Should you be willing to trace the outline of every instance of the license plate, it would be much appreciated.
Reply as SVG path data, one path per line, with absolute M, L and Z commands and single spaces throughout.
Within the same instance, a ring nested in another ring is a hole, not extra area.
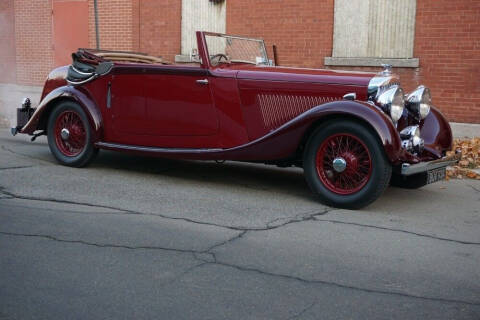
M 427 171 L 427 184 L 430 184 L 439 181 L 444 180 L 446 176 L 446 167 L 444 167 L 440 168 L 434 169 Z

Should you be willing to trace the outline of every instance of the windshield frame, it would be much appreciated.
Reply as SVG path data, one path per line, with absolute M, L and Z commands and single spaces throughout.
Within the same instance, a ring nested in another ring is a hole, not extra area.
M 270 61 L 268 55 L 265 44 L 265 41 L 261 38 L 252 38 L 232 35 L 212 32 L 202 32 L 203 34 L 204 47 L 205 53 L 205 58 L 207 59 L 209 67 L 217 67 L 220 63 L 214 65 L 211 63 L 209 50 L 207 40 L 207 36 L 219 37 L 251 41 L 257 42 L 261 44 L 261 51 L 265 58 L 265 62 L 260 64 L 252 62 L 247 61 L 243 61 L 235 60 L 229 62 L 232 63 L 246 63 L 256 65 L 262 65 L 266 66 L 270 65 Z

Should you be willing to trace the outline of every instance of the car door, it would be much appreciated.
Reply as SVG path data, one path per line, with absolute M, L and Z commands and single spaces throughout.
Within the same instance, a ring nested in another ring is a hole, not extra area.
M 133 69 L 127 72 L 121 68 L 116 68 L 116 74 L 113 75 L 111 81 L 108 85 L 108 89 L 107 95 L 110 95 L 110 100 L 107 104 L 107 109 L 111 116 L 115 140 L 120 143 L 137 144 L 136 136 L 147 134 L 146 127 L 148 119 L 146 109 L 143 83 L 146 77 L 141 71 L 141 69 L 135 70 Z
M 208 81 L 206 70 L 198 67 L 168 66 L 153 65 L 138 67 L 117 67 L 111 83 L 111 105 L 110 111 L 113 126 L 115 142 L 127 144 L 160 147 L 209 147 L 216 146 L 215 136 L 218 132 L 219 124 Z
M 152 66 L 147 68 L 146 80 L 144 84 L 144 90 L 147 121 L 146 133 L 150 135 L 163 136 L 189 137 L 194 136 L 209 136 L 216 135 L 219 127 L 217 113 L 213 101 L 206 70 L 199 67 L 175 66 Z

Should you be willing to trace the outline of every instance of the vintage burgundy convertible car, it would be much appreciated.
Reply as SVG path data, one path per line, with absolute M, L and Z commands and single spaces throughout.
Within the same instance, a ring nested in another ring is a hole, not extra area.
M 337 207 L 360 208 L 376 200 L 389 184 L 415 188 L 443 179 L 446 166 L 458 160 L 457 156 L 445 157 L 452 144 L 452 133 L 447 120 L 431 103 L 430 90 L 422 85 L 405 96 L 398 79 L 388 66 L 379 74 L 357 72 L 279 67 L 269 60 L 262 40 L 197 31 L 198 51 L 194 49 L 188 63 L 169 64 L 139 54 L 133 63 L 127 54 L 105 52 L 83 49 L 74 54 L 72 65 L 53 70 L 46 81 L 41 101 L 36 109 L 31 108 L 27 99 L 18 111 L 18 124 L 12 131 L 36 136 L 46 134 L 51 151 L 60 164 L 78 167 L 86 166 L 101 148 L 171 158 L 210 160 L 230 160 L 303 167 L 307 183 L 323 202 Z

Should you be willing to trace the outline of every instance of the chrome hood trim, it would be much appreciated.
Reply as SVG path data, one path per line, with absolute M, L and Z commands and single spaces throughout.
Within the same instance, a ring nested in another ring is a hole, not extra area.
M 369 99 L 374 99 L 383 88 L 387 88 L 393 85 L 400 85 L 400 80 L 398 76 L 394 74 L 386 74 L 382 72 L 371 79 L 368 85 L 368 92 L 367 94 Z

